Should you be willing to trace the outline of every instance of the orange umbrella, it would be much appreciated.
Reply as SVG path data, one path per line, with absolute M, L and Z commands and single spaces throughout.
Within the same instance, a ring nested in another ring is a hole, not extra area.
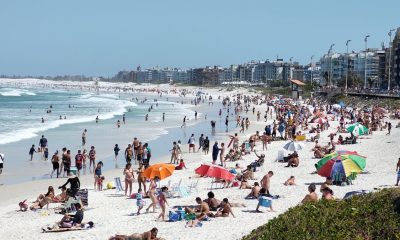
M 146 178 L 153 179 L 155 178 L 153 177 L 157 177 L 161 180 L 171 176 L 175 169 L 175 166 L 171 164 L 159 163 L 160 164 L 155 164 L 150 166 L 146 169 L 145 170 L 143 174 Z

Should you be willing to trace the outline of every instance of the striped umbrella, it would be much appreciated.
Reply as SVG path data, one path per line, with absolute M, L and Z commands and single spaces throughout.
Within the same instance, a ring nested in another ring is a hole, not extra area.
M 361 173 L 365 169 L 366 163 L 366 158 L 362 156 L 358 155 L 339 155 L 328 160 L 326 158 L 319 161 L 315 166 L 317 168 L 317 172 L 320 176 L 327 177 L 333 177 L 339 174 L 346 177 L 350 176 L 352 172 Z
M 363 125 L 359 123 L 354 123 L 356 124 L 353 124 L 347 127 L 346 129 L 349 133 L 353 133 L 356 136 L 363 135 L 367 133 L 368 133 L 368 128 Z

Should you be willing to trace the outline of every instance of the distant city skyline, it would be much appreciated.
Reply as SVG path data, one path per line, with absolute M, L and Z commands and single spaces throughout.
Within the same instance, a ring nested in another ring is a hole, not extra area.
M 389 39 L 387 32 L 400 26 L 397 13 L 400 8 L 400 2 L 385 0 L 379 2 L 371 0 L 356 0 L 352 1 L 340 0 L 329 2 L 316 0 L 285 2 L 255 0 L 251 1 L 228 0 L 190 2 L 182 0 L 160 1 L 96 1 L 92 0 L 80 1 L 56 2 L 48 0 L 39 1 L 5 1 L 0 4 L 0 75 L 51 75 L 78 74 L 109 77 L 121 70 L 135 70 L 139 63 L 143 68 L 160 67 L 176 67 L 185 69 L 199 67 L 219 65 L 225 67 L 231 64 L 239 64 L 255 60 L 274 60 L 278 57 L 288 61 L 291 57 L 301 64 L 308 64 L 313 54 L 315 61 L 328 52 L 330 46 L 334 43 L 333 52 L 346 52 L 346 41 L 350 38 L 349 51 L 359 51 L 365 48 L 364 37 L 369 34 L 368 48 L 380 48 L 382 41 L 387 47 Z

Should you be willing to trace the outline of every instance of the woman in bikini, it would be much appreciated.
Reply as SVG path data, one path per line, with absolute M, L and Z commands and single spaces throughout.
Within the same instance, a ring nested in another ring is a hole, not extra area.
M 144 167 L 145 166 L 141 165 L 138 170 L 138 182 L 139 188 L 144 190 L 144 195 L 147 195 L 146 178 L 143 174 L 144 171 Z M 142 187 L 143 184 L 143 189 Z
M 127 163 L 125 168 L 123 172 L 123 173 L 125 176 L 125 195 L 126 197 L 127 193 L 129 187 L 129 195 L 133 194 L 132 193 L 132 184 L 134 180 L 134 173 L 131 167 L 131 163 Z
M 155 178 L 151 180 L 149 192 L 149 196 L 152 202 L 148 207 L 146 210 L 146 212 L 149 212 L 149 210 L 152 206 L 153 208 L 153 212 L 155 212 L 155 208 L 157 203 L 157 199 L 156 194 L 157 183 L 159 180 L 158 176 L 157 178 L 156 176 Z
M 168 189 L 167 187 L 163 187 L 161 188 L 161 192 L 158 196 L 158 201 L 162 211 L 158 217 L 157 219 L 158 221 L 161 217 L 163 222 L 165 219 L 166 205 L 169 205 L 166 198 L 165 193 Z

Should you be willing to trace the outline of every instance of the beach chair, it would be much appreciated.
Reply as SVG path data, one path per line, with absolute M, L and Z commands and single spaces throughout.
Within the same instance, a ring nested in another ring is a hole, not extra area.
M 219 188 L 223 188 L 224 182 L 220 181 L 222 180 L 216 179 L 212 179 L 211 184 L 211 190 L 213 190 L 213 186 L 215 185 L 214 189 Z
M 75 196 L 80 198 L 81 200 L 82 205 L 84 206 L 88 206 L 88 189 L 80 189 L 76 194 Z
M 124 191 L 123 186 L 122 188 L 122 184 L 120 178 L 121 177 L 116 177 L 115 179 L 115 183 L 117 192 Z
M 74 197 L 69 197 L 67 201 L 59 206 L 58 209 L 62 213 L 67 213 L 72 212 L 76 210 L 75 208 L 75 204 L 79 203 L 82 204 L 81 199 L 80 197 L 72 198 Z
M 199 180 L 199 178 L 196 182 L 192 182 L 191 185 L 188 186 L 189 193 L 192 193 L 194 189 L 197 193 L 198 192 L 197 185 L 198 187 Z
M 348 178 L 349 181 L 351 185 L 353 185 L 355 180 L 356 179 L 358 174 L 357 173 L 357 172 L 352 171 L 349 177 Z

